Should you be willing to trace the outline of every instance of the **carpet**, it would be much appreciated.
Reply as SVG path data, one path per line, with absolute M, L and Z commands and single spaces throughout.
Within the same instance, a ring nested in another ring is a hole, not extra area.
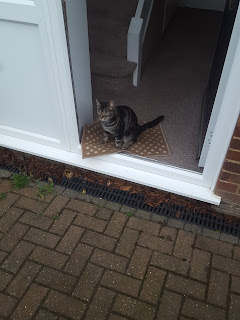
M 103 130 L 101 126 L 100 122 L 94 122 L 84 126 L 83 130 L 83 134 L 81 143 L 82 149 L 82 158 L 88 158 L 93 157 L 122 152 L 131 154 L 142 157 L 153 158 L 167 156 L 171 154 L 170 150 L 163 132 L 162 128 L 160 124 L 154 127 L 143 132 L 138 138 L 137 142 L 130 146 L 128 150 L 119 150 L 115 149 L 115 143 L 113 138 L 109 140 L 106 144 L 101 144 L 100 141 L 103 136 Z

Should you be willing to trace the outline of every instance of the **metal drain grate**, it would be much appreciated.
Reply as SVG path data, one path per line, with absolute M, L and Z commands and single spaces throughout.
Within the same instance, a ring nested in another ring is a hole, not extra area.
M 80 177 L 69 180 L 64 177 L 61 183 L 57 183 L 57 179 L 53 179 L 55 184 L 66 188 L 72 189 L 81 193 L 85 188 L 86 194 L 106 200 L 114 202 L 134 208 L 139 209 L 177 220 L 196 225 L 212 230 L 217 231 L 239 237 L 240 235 L 240 220 L 235 224 L 228 224 L 224 218 L 218 218 L 209 213 L 200 213 L 202 212 L 195 213 L 192 211 L 178 205 L 171 203 L 170 205 L 162 204 L 156 208 L 151 207 L 144 203 L 144 197 L 140 194 L 132 194 L 126 191 L 116 189 L 112 189 L 106 186 L 101 185 L 95 181 L 95 183 L 84 180 Z M 0 168 L 16 173 L 20 170 L 11 166 L 1 165 Z M 176 219 L 176 212 L 180 213 L 180 217 Z

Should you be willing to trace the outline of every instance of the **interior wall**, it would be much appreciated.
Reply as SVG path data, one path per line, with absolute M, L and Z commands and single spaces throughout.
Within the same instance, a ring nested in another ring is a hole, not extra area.
M 178 6 L 194 8 L 219 11 L 224 11 L 226 0 L 179 0 L 178 2 Z

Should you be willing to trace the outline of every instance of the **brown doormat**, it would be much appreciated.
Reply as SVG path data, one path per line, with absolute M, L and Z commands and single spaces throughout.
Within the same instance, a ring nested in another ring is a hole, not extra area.
M 143 132 L 138 138 L 137 142 L 130 146 L 128 150 L 124 152 L 127 153 L 143 157 L 152 158 L 156 159 L 156 157 L 167 156 L 171 154 L 170 150 L 166 141 L 161 125 L 160 124 L 156 126 Z M 84 126 L 83 130 L 83 134 L 81 143 L 82 149 L 82 159 L 87 158 L 110 154 L 123 152 L 123 151 L 115 149 L 115 143 L 113 138 L 109 140 L 105 145 L 100 143 L 103 137 L 103 130 L 101 126 L 100 122 L 95 122 Z

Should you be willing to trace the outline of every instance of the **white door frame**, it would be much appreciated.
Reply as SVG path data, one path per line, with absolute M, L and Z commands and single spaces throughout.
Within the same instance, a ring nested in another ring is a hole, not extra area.
M 80 167 L 153 187 L 211 203 L 219 204 L 220 198 L 213 193 L 237 120 L 240 110 L 240 92 L 239 87 L 240 65 L 240 9 L 238 12 L 234 29 L 234 37 L 232 37 L 228 54 L 234 56 L 229 74 L 225 82 L 225 87 L 221 88 L 223 97 L 219 114 L 209 150 L 205 167 L 202 174 L 166 165 L 133 158 L 122 155 L 113 155 L 88 159 L 81 159 L 81 148 L 76 131 L 74 136 L 69 137 L 71 152 L 66 151 L 7 136 L 0 135 L 0 144 L 4 146 L 29 153 Z M 54 39 L 55 54 L 56 58 L 56 79 L 60 84 L 63 104 L 73 110 L 74 102 L 72 83 L 65 32 L 61 0 L 51 0 L 46 3 L 49 13 L 48 19 L 52 30 L 49 35 L 50 39 Z M 71 121 L 75 121 L 74 114 Z M 78 61 L 83 64 L 87 61 Z M 87 24 L 85 27 L 87 33 Z M 81 0 L 84 4 L 85 0 Z M 235 46 L 231 45 L 235 42 Z

